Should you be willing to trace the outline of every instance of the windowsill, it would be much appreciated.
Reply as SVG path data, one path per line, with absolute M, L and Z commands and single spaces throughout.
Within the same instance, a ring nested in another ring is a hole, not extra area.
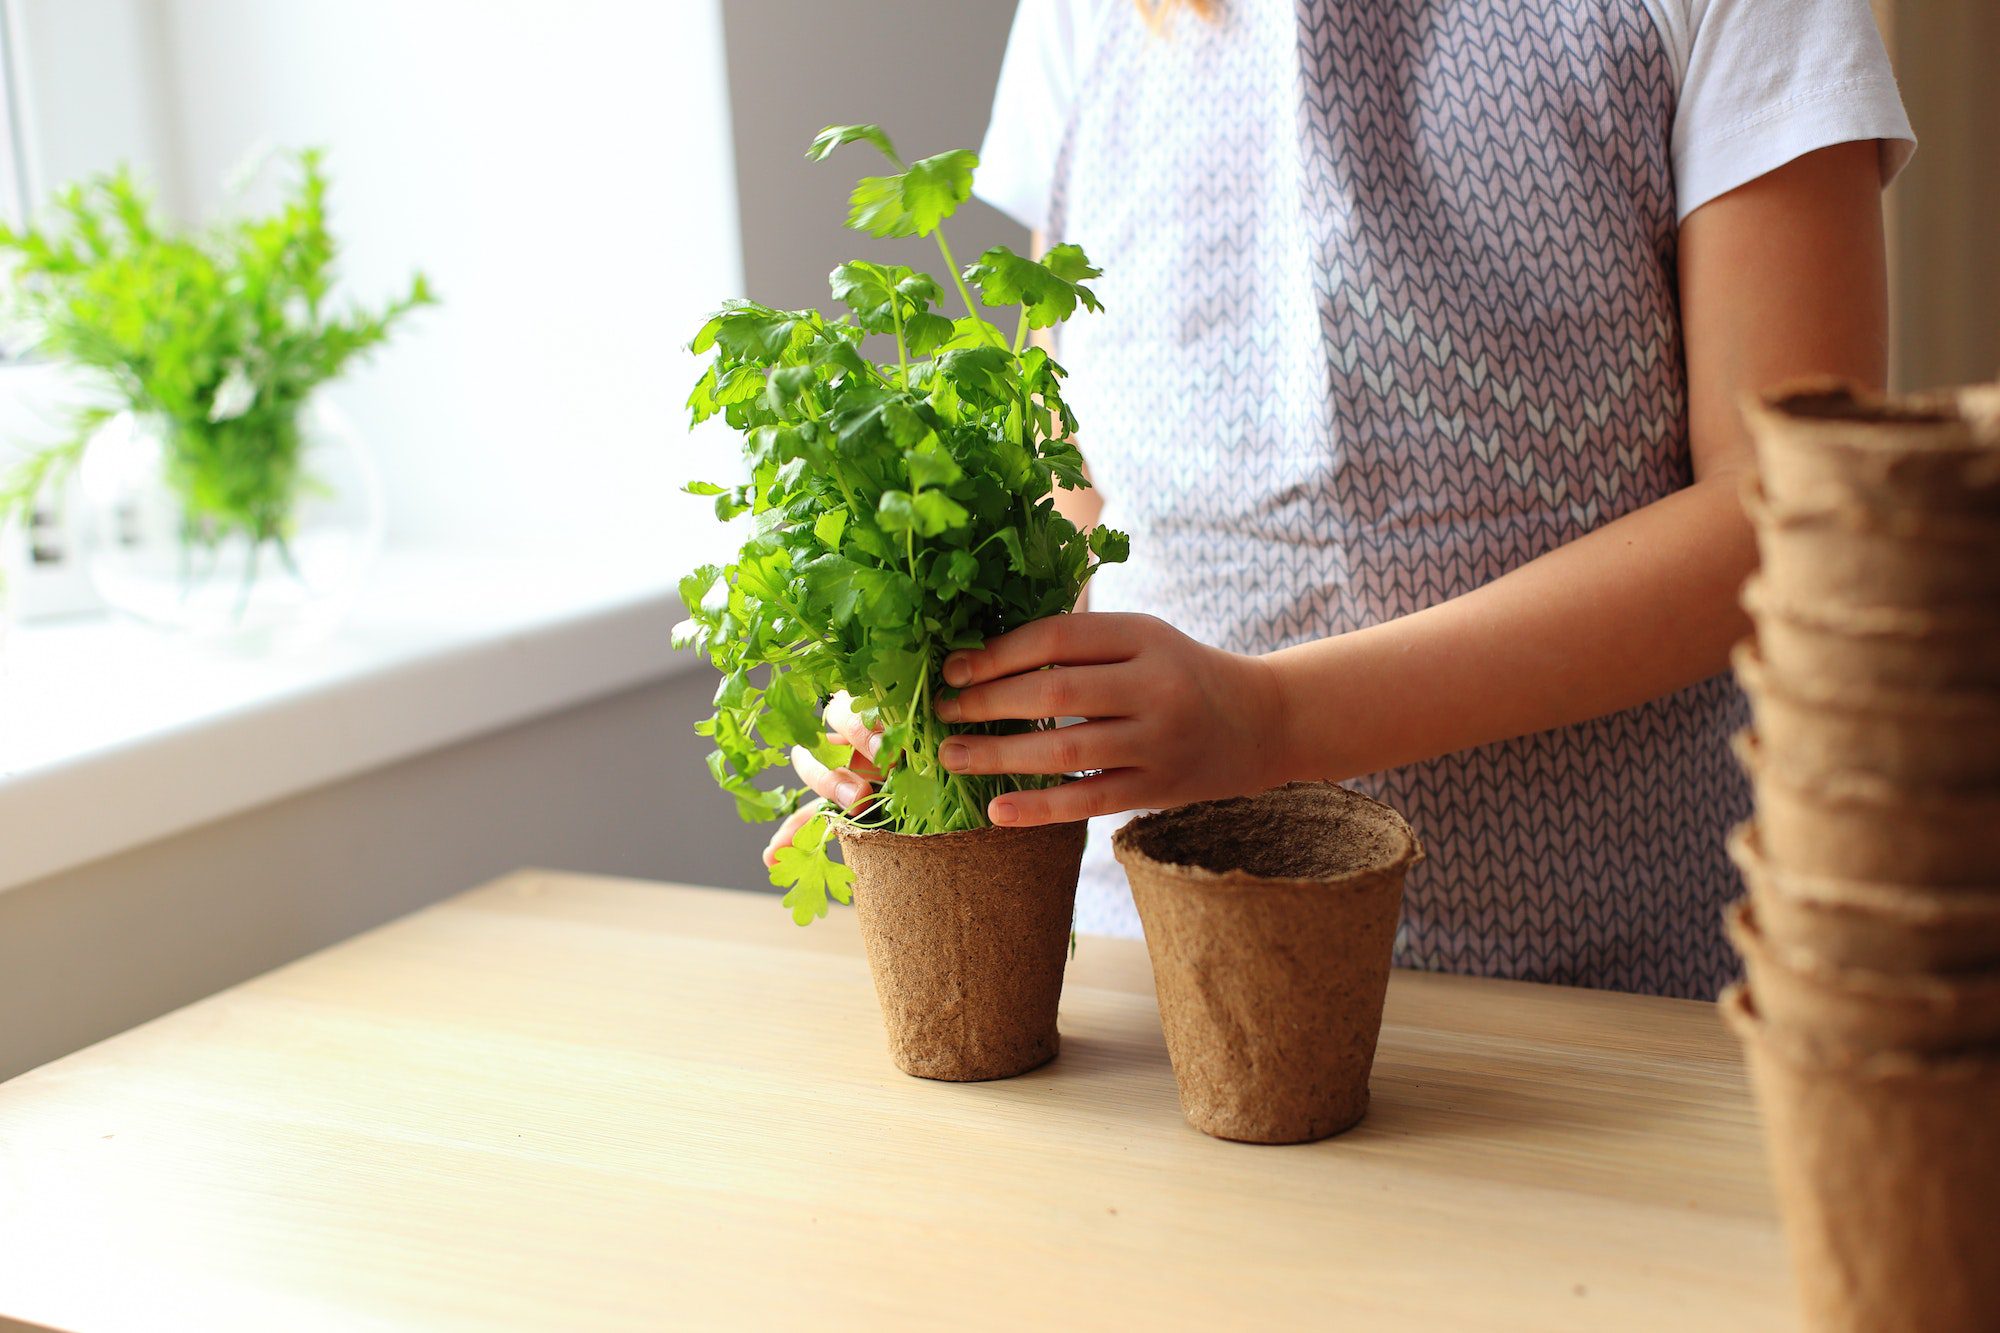
M 296 655 L 259 659 L 220 657 L 105 617 L 10 629 L 0 658 L 0 891 L 312 788 L 691 668 L 694 659 L 670 652 L 669 629 L 680 614 L 669 564 L 599 553 L 534 558 L 457 549 L 405 548 L 386 552 L 352 616 L 335 638 Z

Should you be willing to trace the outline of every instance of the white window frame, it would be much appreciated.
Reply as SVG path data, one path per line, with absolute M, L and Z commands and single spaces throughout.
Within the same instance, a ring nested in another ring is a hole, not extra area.
M 19 55 L 19 17 L 11 0 L 0 0 L 0 220 L 16 226 L 25 220 L 31 196 L 28 176 L 26 132 L 22 107 Z

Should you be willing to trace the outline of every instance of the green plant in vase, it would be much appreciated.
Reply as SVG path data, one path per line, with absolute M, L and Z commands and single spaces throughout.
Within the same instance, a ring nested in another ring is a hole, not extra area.
M 293 544 L 298 506 L 321 485 L 310 464 L 310 405 L 317 390 L 383 343 L 411 312 L 434 301 L 424 276 L 415 275 L 404 294 L 373 310 L 332 301 L 338 249 L 327 220 L 327 177 L 318 151 L 293 156 L 295 179 L 276 211 L 193 230 L 168 224 L 126 169 L 62 190 L 40 226 L 0 227 L 0 262 L 10 273 L 6 315 L 39 354 L 79 369 L 98 394 L 59 443 L 32 452 L 0 480 L 0 517 L 18 517 L 75 469 L 107 423 L 125 413 L 158 436 L 160 479 L 172 500 L 182 579 L 193 580 L 228 543 L 241 546 L 245 595 L 265 559 L 298 573 Z

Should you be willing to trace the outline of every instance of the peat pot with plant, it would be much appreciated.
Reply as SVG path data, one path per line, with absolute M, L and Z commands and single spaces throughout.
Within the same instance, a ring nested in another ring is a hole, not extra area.
M 820 707 L 841 690 L 881 732 L 879 790 L 855 809 L 823 808 L 777 856 L 772 875 L 801 926 L 826 913 L 829 899 L 854 903 L 897 1065 L 910 1075 L 959 1081 L 1007 1077 L 1042 1065 L 1057 1053 L 1056 1012 L 1069 939 L 1084 826 L 990 827 L 985 811 L 994 795 L 1054 779 L 955 775 L 939 765 L 939 745 L 953 733 L 1022 731 L 1032 723 L 944 724 L 934 712 L 943 656 L 1039 618 L 1072 611 L 1096 567 L 1125 558 L 1126 537 L 1104 526 L 1083 533 L 1055 508 L 1054 491 L 1087 486 L 1058 364 L 1028 337 L 1098 303 L 1085 281 L 1098 273 L 1075 245 L 1059 245 L 1037 261 L 995 246 L 961 269 L 939 227 L 969 196 L 977 155 L 960 149 L 906 163 L 875 125 L 828 127 L 808 150 L 815 161 L 851 144 L 873 146 L 890 166 L 853 187 L 849 226 L 878 237 L 933 237 L 945 280 L 899 265 L 853 260 L 831 270 L 837 316 L 731 300 L 701 327 L 692 350 L 712 357 L 689 399 L 695 422 L 721 415 L 742 439 L 747 481 L 689 486 L 746 531 L 733 562 L 701 567 L 680 583 L 690 617 L 675 633 L 722 671 L 714 714 L 698 726 L 714 743 L 710 770 L 746 820 L 780 819 L 808 795 L 759 781 L 802 745 L 831 766 L 852 758 L 824 735 Z
M 79 490 L 86 568 L 109 608 L 206 641 L 249 650 L 294 641 L 328 630 L 350 602 L 382 538 L 382 503 L 375 473 L 359 442 L 320 391 L 357 360 L 381 345 L 413 310 L 433 300 L 421 273 L 402 294 L 373 312 L 333 301 L 337 247 L 327 223 L 327 177 L 319 154 L 308 150 L 291 159 L 295 178 L 275 211 L 190 230 L 166 222 L 126 169 L 61 191 L 40 226 L 0 229 L 0 263 L 8 266 L 7 324 L 36 354 L 72 366 L 92 391 L 63 439 L 28 455 L 0 480 L 0 517 L 22 518 L 73 475 Z

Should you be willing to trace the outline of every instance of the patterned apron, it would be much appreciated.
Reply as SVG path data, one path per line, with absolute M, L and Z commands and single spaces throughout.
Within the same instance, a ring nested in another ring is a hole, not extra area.
M 1050 234 L 1080 243 L 1108 274 L 1096 284 L 1107 311 L 1072 322 L 1059 349 L 1108 521 L 1132 532 L 1133 562 L 1101 574 L 1092 608 L 1152 612 L 1206 643 L 1258 653 L 1374 624 L 1465 593 L 1691 481 L 1677 303 L 1674 196 L 1668 148 L 1676 91 L 1668 54 L 1638 0 L 1238 0 L 1215 26 L 1184 15 L 1165 36 L 1150 33 L 1129 3 L 1108 5 L 1058 163 Z M 1357 784 L 1406 813 L 1431 854 L 1410 882 L 1397 962 L 1421 968 L 1708 998 L 1735 972 L 1718 921 L 1734 886 L 1721 841 L 1749 800 L 1725 740 L 1744 718 L 1740 695 L 1721 677 L 1618 715 L 1376 775 Z M 1079 929 L 1136 933 L 1130 895 L 1098 829 L 1079 899 Z

